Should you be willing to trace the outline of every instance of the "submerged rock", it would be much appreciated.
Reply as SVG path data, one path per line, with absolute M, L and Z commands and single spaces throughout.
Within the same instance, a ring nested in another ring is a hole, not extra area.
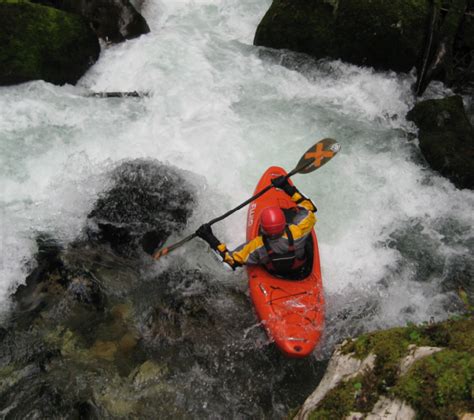
M 407 115 L 407 119 L 414 121 L 419 129 L 420 150 L 432 168 L 448 178 L 459 188 L 474 188 L 474 129 L 466 115 L 461 96 L 454 96 L 437 100 L 429 100 L 418 103 Z
M 17 323 L 26 327 L 39 315 L 48 318 L 63 321 L 71 314 L 77 310 L 82 314 L 81 307 L 89 307 L 93 311 L 102 311 L 105 298 L 99 285 L 89 272 L 81 268 L 70 265 L 65 262 L 63 248 L 53 239 L 47 236 L 41 236 L 37 238 L 38 250 L 36 257 L 36 266 L 28 276 L 24 285 L 20 285 L 12 296 L 18 312 Z
M 325 365 L 312 358 L 301 360 L 287 360 L 271 345 L 258 325 L 249 301 L 241 286 L 215 278 L 179 255 L 174 257 L 164 270 L 157 269 L 147 260 L 128 258 L 112 253 L 107 246 L 84 240 L 63 248 L 49 238 L 39 243 L 38 262 L 32 285 L 26 284 L 15 298 L 18 304 L 3 332 L 4 336 L 0 342 L 0 413 L 17 418 L 91 418 L 130 417 L 134 418 L 237 417 L 244 411 L 250 417 L 282 417 L 288 408 L 297 406 L 319 380 Z M 70 281 L 69 273 L 81 272 L 96 282 L 104 304 L 100 310 L 83 298 L 81 281 Z
M 24 1 L 0 1 L 0 85 L 10 85 L 40 79 L 56 84 L 75 83 L 99 57 L 100 47 L 96 36 L 85 19 L 76 15 Z
M 99 37 L 111 42 L 119 42 L 137 37 L 150 31 L 147 23 L 143 17 L 128 0 L 32 0 L 36 3 L 41 3 L 65 11 L 78 14 L 84 17 L 91 22 L 93 28 Z
M 133 91 L 129 92 L 93 92 L 86 95 L 86 96 L 90 97 L 101 98 L 118 98 L 139 97 L 146 97 L 150 96 L 148 92 L 142 92 Z
M 140 247 L 150 254 L 157 248 L 161 246 L 172 232 L 178 232 L 184 228 L 193 210 L 195 199 L 193 188 L 186 178 L 184 172 L 161 164 L 157 161 L 149 160 L 137 160 L 123 163 L 114 170 L 111 175 L 113 186 L 100 197 L 89 216 L 93 229 L 89 229 L 89 236 L 109 243 L 116 252 L 125 255 L 134 255 Z
M 243 413 L 249 417 L 282 417 L 289 408 L 298 406 L 319 380 L 325 365 L 314 358 L 287 361 L 271 344 L 258 324 L 243 284 L 238 284 L 232 274 L 223 272 L 216 278 L 190 256 L 175 255 L 163 266 L 137 254 L 132 246 L 157 218 L 170 232 L 186 224 L 194 194 L 180 172 L 149 161 L 135 161 L 121 166 L 113 173 L 113 183 L 96 208 L 120 226 L 139 233 L 130 242 L 121 243 L 121 256 L 103 239 L 99 225 L 89 232 L 93 240 L 83 235 L 67 247 L 44 235 L 38 242 L 36 264 L 26 282 L 13 297 L 16 304 L 0 341 L 0 414 L 20 418 L 126 418 L 180 418 L 239 417 Z M 138 230 L 136 221 L 145 222 L 144 228 Z M 96 214 L 90 221 L 92 225 L 98 220 Z

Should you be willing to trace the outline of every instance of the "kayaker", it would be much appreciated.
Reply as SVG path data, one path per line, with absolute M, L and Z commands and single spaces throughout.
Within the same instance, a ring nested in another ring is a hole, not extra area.
M 297 209 L 286 216 L 282 209 L 275 206 L 266 208 L 262 211 L 260 219 L 260 235 L 231 251 L 228 250 L 226 245 L 217 239 L 213 233 L 210 224 L 202 224 L 196 232 L 197 236 L 205 240 L 211 248 L 219 253 L 225 262 L 233 269 L 247 264 L 252 265 L 263 264 L 269 272 L 280 275 L 287 275 L 298 272 L 304 265 L 306 260 L 305 249 L 306 240 L 310 237 L 312 229 L 316 222 L 316 208 L 312 201 L 301 194 L 296 187 L 292 186 L 284 176 L 280 176 L 271 180 L 273 186 L 282 190 L 298 205 Z

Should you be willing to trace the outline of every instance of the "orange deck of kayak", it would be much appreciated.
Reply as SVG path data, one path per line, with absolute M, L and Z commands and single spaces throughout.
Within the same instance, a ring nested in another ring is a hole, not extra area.
M 324 301 L 317 239 L 313 228 L 312 234 L 314 253 L 312 269 L 308 277 L 301 280 L 285 280 L 272 276 L 263 266 L 247 266 L 251 298 L 258 316 L 265 328 L 267 333 L 285 355 L 291 357 L 303 357 L 308 356 L 319 342 L 323 330 L 324 318 Z M 277 205 L 285 210 L 296 206 L 283 191 L 271 189 L 250 205 L 247 218 L 247 240 L 252 239 L 258 235 L 260 213 L 265 207 Z M 286 174 L 285 169 L 278 167 L 270 167 L 261 178 L 255 190 L 255 194 L 270 184 L 270 179 Z

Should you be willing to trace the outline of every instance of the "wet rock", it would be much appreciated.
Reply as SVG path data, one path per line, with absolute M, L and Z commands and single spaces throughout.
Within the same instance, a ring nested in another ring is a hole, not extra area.
M 60 389 L 53 385 L 36 380 L 32 386 L 33 378 L 28 377 L 17 384 L 3 394 L 0 403 L 2 417 L 15 419 L 19 418 L 24 419 L 29 418 L 33 419 L 40 418 L 77 418 L 77 410 L 64 398 Z
M 320 379 L 325 364 L 310 358 L 303 360 L 287 360 L 271 345 L 253 314 L 245 286 L 223 277 L 217 279 L 178 254 L 163 271 L 136 259 L 118 256 L 102 245 L 81 240 L 64 249 L 50 239 L 39 246 L 45 263 L 42 272 L 38 274 L 38 285 L 48 282 L 52 272 L 56 273 L 55 288 L 42 289 L 42 304 L 33 306 L 37 312 L 19 329 L 18 311 L 13 314 L 0 347 L 0 366 L 8 366 L 4 383 L 0 374 L 0 410 L 2 414 L 10 410 L 18 417 L 78 418 L 81 414 L 93 418 L 124 417 L 140 418 L 237 417 L 243 412 L 250 417 L 282 417 L 288 408 L 298 405 Z M 84 297 L 83 276 L 94 280 L 103 296 L 103 307 L 100 311 Z M 55 398 L 43 398 L 42 391 Z M 20 407 L 25 400 L 30 407 Z
M 136 291 L 137 297 L 142 295 L 145 290 L 154 297 L 153 305 L 145 309 L 146 324 L 149 328 L 147 335 L 153 337 L 153 342 L 160 348 L 167 348 L 182 341 L 188 347 L 194 348 L 204 343 L 209 344 L 213 341 L 222 339 L 219 335 L 213 333 L 211 329 L 219 315 L 215 309 L 214 301 L 217 297 L 218 293 L 216 286 L 211 283 L 209 276 L 195 269 L 172 267 L 151 282 L 150 281 L 143 283 L 142 287 Z
M 339 346 L 335 351 L 330 361 L 325 374 L 322 380 L 315 391 L 308 397 L 296 418 L 299 419 L 306 419 L 313 412 L 329 391 L 336 387 L 342 382 L 354 377 L 374 368 L 375 355 L 370 354 L 363 360 L 358 359 L 349 354 L 344 354 L 341 350 L 342 346 Z
M 375 1 L 331 0 L 275 0 L 259 25 L 255 37 L 254 44 L 279 49 L 288 49 L 309 54 L 318 58 L 328 57 L 343 60 L 359 65 L 366 65 L 381 69 L 388 69 L 407 72 L 416 65 L 423 48 L 429 5 L 429 1 L 401 0 L 390 2 L 379 0 Z
M 406 403 L 398 399 L 390 399 L 385 397 L 381 397 L 377 402 L 372 411 L 368 415 L 363 417 L 366 420 L 411 420 L 416 418 L 416 414 L 414 410 Z
M 137 37 L 150 31 L 148 25 L 143 17 L 128 0 L 34 0 L 34 2 L 39 3 L 65 11 L 81 15 L 90 21 L 98 37 L 111 42 L 119 42 Z
M 130 92 L 95 92 L 85 95 L 89 97 L 102 98 L 118 98 L 139 97 L 148 97 L 150 93 L 146 92 L 141 92 L 134 91 Z
M 446 263 L 445 258 L 442 253 L 441 243 L 436 243 L 426 232 L 422 221 L 418 219 L 413 219 L 408 221 L 400 228 L 390 234 L 390 238 L 387 242 L 387 246 L 398 251 L 402 257 L 400 261 L 400 269 L 407 268 L 414 273 L 413 278 L 419 282 L 428 282 L 438 277 L 442 277 Z
M 467 315 L 456 320 L 450 320 L 436 324 L 402 327 L 365 334 L 354 340 L 348 340 L 338 347 L 330 361 L 325 376 L 315 391 L 306 401 L 297 415 L 296 419 L 319 418 L 350 418 L 353 414 L 356 418 L 373 419 L 438 418 L 449 418 L 454 413 L 460 413 L 471 406 L 471 380 L 474 372 L 472 350 L 474 343 L 474 319 Z M 356 369 L 365 360 L 371 357 L 373 362 L 367 369 Z M 338 366 L 347 366 L 347 369 L 337 370 Z
M 102 311 L 105 303 L 105 297 L 96 279 L 82 267 L 73 266 L 66 262 L 66 251 L 53 239 L 44 235 L 37 238 L 38 251 L 35 256 L 36 266 L 27 277 L 24 285 L 20 285 L 12 297 L 16 307 L 15 320 L 17 328 L 28 328 L 34 320 L 46 320 L 52 323 L 69 321 L 75 323 L 85 322 L 89 319 L 97 316 L 96 311 Z
M 69 283 L 67 289 L 68 294 L 75 300 L 82 303 L 89 304 L 97 308 L 103 308 L 103 296 L 101 292 L 100 288 L 95 279 L 89 276 L 85 276 L 82 272 L 78 275 L 74 276 L 70 276 Z
M 400 375 L 404 375 L 413 364 L 420 359 L 428 356 L 442 350 L 442 348 L 438 347 L 431 347 L 425 346 L 419 347 L 415 345 L 408 346 L 409 353 L 405 358 L 401 360 L 400 365 Z
M 274 0 L 258 27 L 253 44 L 278 49 L 287 49 L 308 54 L 319 59 L 324 58 L 340 59 L 358 65 L 370 66 L 377 69 L 407 72 L 416 67 L 419 74 L 415 90 L 421 95 L 431 80 L 439 80 L 456 87 L 461 91 L 467 93 L 466 88 L 474 83 L 474 4 L 467 0 L 455 0 L 448 3 L 425 0 L 400 0 L 389 2 L 378 0 L 368 2 L 363 0 Z
M 474 188 L 474 129 L 465 113 L 461 96 L 454 96 L 438 100 L 429 100 L 418 103 L 407 115 L 407 119 L 415 122 L 419 129 L 420 148 L 425 158 L 432 168 L 448 178 L 459 188 Z
M 113 361 L 117 350 L 117 346 L 114 342 L 108 341 L 97 340 L 94 344 L 90 350 L 91 354 L 96 357 L 110 361 Z
M 192 186 L 186 179 L 184 172 L 164 165 L 152 160 L 136 160 L 123 163 L 113 171 L 111 175 L 113 186 L 100 197 L 89 217 L 94 229 L 89 229 L 89 236 L 98 240 L 109 243 L 116 252 L 123 255 L 137 255 L 138 249 L 143 249 L 149 253 L 161 246 L 172 232 L 178 232 L 185 227 L 187 219 L 191 216 L 195 199 Z
M 142 388 L 151 383 L 156 382 L 160 382 L 168 371 L 167 367 L 158 364 L 150 360 L 147 360 L 132 375 L 133 379 L 133 384 L 138 388 Z
M 98 58 L 100 51 L 100 47 L 96 36 L 85 19 L 79 16 L 28 2 L 9 1 L 0 3 L 0 85 L 11 85 L 41 79 L 55 84 L 76 83 L 79 79 Z
M 129 353 L 130 352 L 137 346 L 138 342 L 137 338 L 136 338 L 135 334 L 131 333 L 125 333 L 120 340 L 118 345 L 121 352 L 125 353 Z
M 474 14 L 474 3 L 470 0 L 453 0 L 448 3 L 432 2 L 430 22 L 427 33 L 422 63 L 418 69 L 418 75 L 415 89 L 418 95 L 422 94 L 431 80 L 440 80 L 462 92 L 466 93 L 470 90 L 468 85 L 474 83 Z
M 464 305 L 470 306 L 474 306 L 474 283 L 472 280 L 474 277 L 474 262 L 471 257 L 472 253 L 469 253 L 469 249 L 473 249 L 474 247 L 470 247 L 465 255 L 455 255 L 450 258 L 449 263 L 446 268 L 446 276 L 443 278 L 442 287 L 443 292 L 454 292 L 457 294 L 465 294 Z

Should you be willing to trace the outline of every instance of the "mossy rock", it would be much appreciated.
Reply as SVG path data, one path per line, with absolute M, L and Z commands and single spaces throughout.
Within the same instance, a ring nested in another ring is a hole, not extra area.
M 87 21 L 79 16 L 59 11 L 48 7 L 32 4 L 27 1 L 0 0 L 0 85 L 8 85 L 41 79 L 55 84 L 76 83 L 79 79 L 98 58 L 100 53 L 100 47 L 96 36 Z
M 474 319 L 470 317 L 463 317 L 435 324 L 413 325 L 365 334 L 345 344 L 342 348 L 343 353 L 353 353 L 354 357 L 363 359 L 372 352 L 376 357 L 374 370 L 368 370 L 354 378 L 344 381 L 327 393 L 313 412 L 309 415 L 309 419 L 342 419 L 352 412 L 370 413 L 381 396 L 391 399 L 399 399 L 409 404 L 416 412 L 417 418 L 456 419 L 456 415 L 463 412 L 474 412 L 473 390 L 474 386 Z M 405 374 L 400 374 L 400 363 L 408 353 L 410 345 L 444 347 L 445 349 L 415 361 Z
M 257 29 L 254 44 L 274 48 L 284 48 L 309 54 L 318 58 L 328 57 L 347 61 L 355 64 L 372 66 L 378 69 L 391 69 L 397 71 L 408 71 L 416 65 L 422 53 L 430 8 L 430 0 L 396 0 L 389 2 L 382 0 L 275 0 Z
M 35 3 L 56 8 L 63 11 L 77 14 L 82 16 L 90 22 L 97 36 L 109 42 L 121 42 L 127 39 L 132 39 L 146 33 L 151 32 L 149 26 L 143 17 L 135 8 L 129 0 L 30 0 Z
M 341 0 L 339 4 L 335 32 L 338 48 L 337 57 L 349 62 L 360 65 L 366 65 L 379 69 L 407 72 L 417 65 L 423 49 L 426 30 L 428 24 L 430 5 L 430 0 L 394 0 L 390 1 L 382 0 Z
M 131 375 L 133 379 L 133 383 L 135 387 L 140 388 L 145 388 L 147 385 L 155 383 L 160 383 L 165 375 L 168 373 L 167 367 L 164 365 L 160 365 L 150 360 L 147 360 L 138 368 Z
M 465 112 L 462 99 L 459 95 L 437 100 L 429 100 L 418 103 L 408 114 L 407 118 L 415 122 L 419 129 L 419 139 L 421 152 L 432 168 L 448 178 L 459 188 L 474 188 L 474 128 L 471 124 Z
M 427 357 L 415 363 L 408 372 L 400 380 L 392 392 L 398 397 L 408 402 L 417 412 L 419 418 L 448 419 L 457 419 L 456 413 L 469 412 L 474 412 L 474 402 L 472 395 L 474 384 L 474 355 L 471 347 L 470 352 L 461 352 L 450 350 L 446 350 Z
M 336 49 L 334 28 L 336 7 L 337 3 L 323 0 L 274 0 L 270 8 L 257 28 L 254 44 L 279 49 L 289 49 L 293 51 L 302 52 L 318 57 L 333 56 Z

